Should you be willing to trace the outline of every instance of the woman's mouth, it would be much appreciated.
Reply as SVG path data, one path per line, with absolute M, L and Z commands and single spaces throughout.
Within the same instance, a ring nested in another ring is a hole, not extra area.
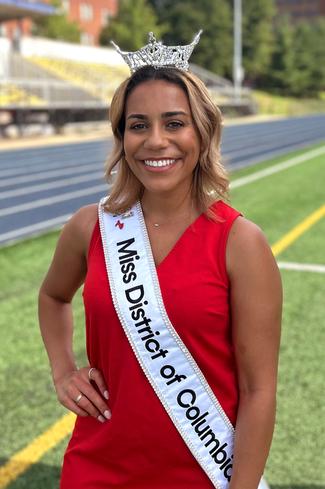
M 145 166 L 153 168 L 161 168 L 168 167 L 175 163 L 176 161 L 176 159 L 161 159 L 153 160 L 147 159 L 149 160 L 143 160 Z

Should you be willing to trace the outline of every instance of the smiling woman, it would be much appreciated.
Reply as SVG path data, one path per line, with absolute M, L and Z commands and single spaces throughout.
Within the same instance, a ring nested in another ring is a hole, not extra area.
M 141 197 L 144 189 L 142 181 L 138 179 L 126 158 L 126 146 L 130 140 L 147 140 L 145 154 L 140 154 L 143 161 L 147 157 L 153 161 L 158 161 L 161 156 L 181 160 L 180 148 L 175 147 L 175 140 L 180 144 L 187 139 L 198 145 L 195 153 L 190 187 L 192 195 L 200 212 L 205 212 L 214 201 L 221 197 L 227 198 L 228 180 L 226 172 L 220 161 L 220 146 L 222 119 L 220 111 L 211 100 L 205 85 L 193 74 L 168 67 L 159 69 L 148 66 L 139 70 L 121 85 L 113 98 L 110 110 L 110 119 L 114 136 L 115 147 L 107 163 L 106 175 L 109 181 L 114 168 L 119 165 L 118 177 L 113 179 L 113 187 L 105 208 L 111 212 L 118 212 L 131 206 L 133 202 Z M 174 139 L 173 146 L 168 147 L 168 139 Z M 153 111 L 156 115 L 157 121 L 152 120 Z M 144 106 L 149 113 L 144 113 Z M 129 133 L 137 133 L 134 137 Z
M 269 246 L 259 229 L 226 203 L 228 179 L 220 160 L 221 115 L 201 81 L 188 71 L 181 46 L 166 48 L 151 36 L 149 44 L 137 53 L 121 53 L 135 61 L 149 59 L 148 66 L 140 66 L 117 90 L 109 110 L 115 145 L 107 164 L 106 177 L 116 174 L 111 194 L 99 203 L 79 210 L 63 229 L 51 266 L 40 290 L 40 326 L 51 364 L 54 383 L 59 401 L 78 417 L 63 463 L 61 489 L 99 489 L 103 487 L 130 489 L 207 489 L 213 487 L 224 489 L 258 489 L 270 446 L 274 423 L 277 362 L 281 311 L 281 285 L 277 268 Z M 82 283 L 84 299 L 89 366 L 76 367 L 72 346 L 73 326 L 71 300 Z M 156 65 L 158 59 L 167 60 L 167 66 Z
M 186 95 L 182 89 L 175 85 L 160 80 L 143 83 L 135 88 L 129 96 L 126 105 L 126 125 L 124 139 L 124 145 L 125 157 L 131 170 L 146 190 L 167 193 L 177 191 L 183 194 L 191 187 L 193 171 L 198 162 L 200 150 L 199 137 L 193 122 L 190 108 Z M 138 112 L 142 109 L 142 114 Z

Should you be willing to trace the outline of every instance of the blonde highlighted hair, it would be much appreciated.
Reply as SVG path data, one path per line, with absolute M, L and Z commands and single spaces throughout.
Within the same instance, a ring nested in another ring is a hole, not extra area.
M 202 212 L 206 212 L 211 204 L 216 200 L 220 199 L 227 200 L 228 196 L 229 179 L 220 159 L 220 146 L 222 119 L 220 111 L 212 101 L 203 82 L 190 72 L 184 72 L 175 68 L 155 68 L 148 66 L 138 70 L 118 87 L 111 102 L 110 111 L 110 119 L 114 140 L 114 148 L 107 161 L 105 175 L 108 182 L 112 181 L 112 170 L 117 168 L 117 174 L 114 179 L 112 188 L 104 208 L 111 213 L 120 213 L 130 208 L 137 200 L 141 199 L 144 190 L 143 186 L 131 170 L 125 158 L 123 141 L 125 128 L 125 109 L 127 98 L 136 86 L 147 81 L 162 80 L 179 86 L 187 95 L 194 123 L 198 133 L 201 147 L 199 159 L 193 173 L 192 190 L 192 196 L 197 207 Z

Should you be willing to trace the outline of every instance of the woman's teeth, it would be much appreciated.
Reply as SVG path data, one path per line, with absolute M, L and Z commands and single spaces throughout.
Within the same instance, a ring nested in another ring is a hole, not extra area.
M 145 165 L 153 167 L 163 167 L 168 166 L 174 163 L 175 163 L 176 160 L 174 159 L 165 159 L 161 160 L 144 160 Z

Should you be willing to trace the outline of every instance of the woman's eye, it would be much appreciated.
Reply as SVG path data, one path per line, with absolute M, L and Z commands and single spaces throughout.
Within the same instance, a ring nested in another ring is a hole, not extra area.
M 180 121 L 172 121 L 168 122 L 167 126 L 172 129 L 177 129 L 177 128 L 185 126 L 184 125 L 184 123 Z
M 145 128 L 147 126 L 143 123 L 137 123 L 133 124 L 130 128 L 132 130 L 140 130 Z

